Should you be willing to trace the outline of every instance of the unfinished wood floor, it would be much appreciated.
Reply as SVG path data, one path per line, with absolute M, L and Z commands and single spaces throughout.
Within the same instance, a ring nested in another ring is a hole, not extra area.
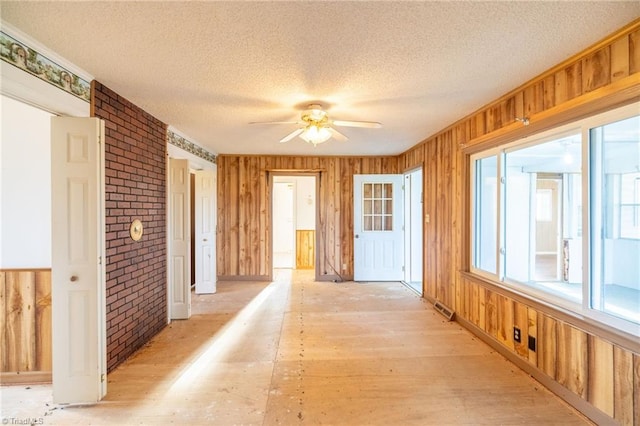
M 219 283 L 217 295 L 194 296 L 192 318 L 187 321 L 175 321 L 132 357 L 108 376 L 108 396 L 100 403 L 89 406 L 57 406 L 51 402 L 51 386 L 18 386 L 2 388 L 2 419 L 43 419 L 44 424 L 139 424 L 284 425 L 307 424 L 347 425 L 433 425 L 590 424 L 583 417 L 485 344 L 455 323 L 447 322 L 411 290 L 398 283 L 319 283 L 313 281 L 313 271 L 279 271 L 273 283 Z

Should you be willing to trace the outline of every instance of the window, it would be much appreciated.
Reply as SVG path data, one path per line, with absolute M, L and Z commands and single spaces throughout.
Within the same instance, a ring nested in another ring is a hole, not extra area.
M 497 200 L 498 191 L 497 180 L 497 166 L 498 162 L 496 156 L 491 156 L 486 158 L 478 159 L 476 169 L 476 179 L 477 185 L 476 189 L 475 230 L 475 236 L 476 246 L 474 251 L 475 259 L 475 263 L 479 269 L 495 274 L 497 270 L 497 221 L 498 217 L 497 212 L 498 205 Z
M 638 202 L 638 181 L 640 181 L 640 116 L 592 128 L 589 132 L 590 138 L 591 180 L 590 178 L 591 208 L 591 308 L 624 318 L 628 318 L 640 323 L 640 229 L 637 218 Z
M 363 183 L 363 231 L 393 231 L 393 204 L 392 183 Z
M 542 300 L 635 334 L 640 334 L 640 194 L 640 125 L 639 104 L 593 117 L 508 145 L 472 156 L 472 237 L 471 248 L 472 272 L 480 274 Z
M 574 244 L 575 237 L 568 228 L 571 221 L 564 221 L 563 217 L 571 216 L 572 212 L 580 216 L 581 207 L 576 199 L 565 194 L 566 188 L 576 181 L 581 182 L 580 160 L 581 133 L 575 130 L 567 134 L 537 141 L 532 145 L 518 146 L 505 150 L 504 183 L 505 201 L 504 210 L 504 246 L 505 278 L 574 302 L 581 302 L 580 274 L 571 273 L 582 264 L 582 252 Z

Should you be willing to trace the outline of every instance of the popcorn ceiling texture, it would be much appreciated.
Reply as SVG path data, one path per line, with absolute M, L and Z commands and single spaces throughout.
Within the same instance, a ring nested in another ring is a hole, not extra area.
M 640 2 L 571 1 L 441 2 L 65 2 L 2 2 L 2 19 L 23 31 L 214 154 L 389 155 L 399 154 L 461 118 L 594 43 L 640 16 Z M 381 129 L 339 128 L 350 140 L 344 143 L 333 140 L 315 148 L 297 138 L 283 145 L 277 142 L 297 126 L 293 125 L 248 125 L 253 121 L 294 121 L 310 101 L 323 101 L 334 119 L 380 121 L 385 126 Z

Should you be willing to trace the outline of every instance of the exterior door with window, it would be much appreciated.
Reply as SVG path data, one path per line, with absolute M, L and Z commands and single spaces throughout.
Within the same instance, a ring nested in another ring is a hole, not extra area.
M 403 175 L 354 175 L 354 281 L 399 281 L 403 279 L 404 239 L 403 222 L 404 218 L 402 189 Z

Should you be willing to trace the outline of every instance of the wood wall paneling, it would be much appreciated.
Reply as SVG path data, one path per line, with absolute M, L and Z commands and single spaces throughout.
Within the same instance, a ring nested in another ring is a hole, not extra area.
M 0 364 L 2 373 L 51 372 L 51 346 L 52 342 L 51 317 L 51 270 L 39 270 L 6 270 L 0 271 L 0 333 L 2 337 L 0 345 Z
M 484 289 L 485 295 L 485 331 L 493 338 L 497 339 L 498 329 L 498 294 L 488 289 Z
M 6 272 L 0 270 L 0 372 L 8 371 L 7 349 L 5 346 L 8 340 L 7 327 L 7 297 L 5 287 L 6 289 Z
M 627 350 L 614 346 L 613 349 L 614 396 L 613 394 L 614 408 L 614 419 L 623 425 L 633 425 L 634 417 L 634 388 L 633 365 L 633 354 Z
M 475 325 L 502 345 L 581 398 L 624 424 L 638 423 L 640 407 L 640 365 L 639 356 L 556 318 L 553 309 L 537 309 L 511 297 L 479 280 L 472 279 L 459 273 L 469 270 L 470 215 L 469 194 L 470 152 L 500 145 L 640 97 L 637 74 L 640 70 L 640 19 L 615 34 L 560 64 L 457 122 L 396 157 L 360 157 L 344 158 L 322 157 L 263 157 L 263 170 L 321 170 L 320 221 L 316 236 L 322 267 L 330 274 L 331 266 L 347 265 L 346 276 L 353 273 L 352 180 L 354 173 L 400 173 L 422 164 L 424 195 L 424 295 L 454 308 L 457 315 Z M 268 255 L 268 236 L 262 235 L 260 251 L 236 235 L 242 207 L 235 192 L 237 188 L 238 162 L 243 162 L 243 156 L 220 156 L 219 161 L 219 178 L 225 187 L 219 193 L 219 206 L 225 210 L 219 214 L 220 274 L 239 275 L 240 256 L 255 256 L 255 262 L 264 263 Z M 534 116 L 531 125 L 525 128 L 514 118 Z M 513 325 L 520 327 L 522 342 L 513 342 Z M 270 211 L 262 221 L 254 221 L 263 229 L 270 224 Z M 528 348 L 528 336 L 536 338 L 536 350 Z M 605 371 L 596 371 L 600 365 L 606 365 Z
M 510 349 L 514 351 L 513 329 L 514 321 L 514 305 L 512 300 L 505 296 L 497 294 L 496 300 L 497 304 L 497 328 L 496 333 L 498 341 Z
M 38 271 L 35 275 L 35 297 L 36 305 L 35 320 L 36 328 L 35 326 L 36 362 L 35 369 L 39 371 L 52 371 L 52 315 L 51 306 L 52 302 L 51 297 L 51 275 L 50 271 Z
M 582 85 L 585 92 L 589 92 L 604 86 L 611 82 L 611 68 L 610 47 L 607 46 L 586 57 L 582 62 Z
M 538 366 L 537 346 L 538 344 L 538 312 L 534 309 L 528 306 L 527 310 L 528 330 L 528 335 L 535 339 L 534 348 L 529 348 L 528 343 L 528 339 L 526 343 L 528 350 L 528 358 L 529 362 L 535 366 Z
M 628 38 L 629 42 L 629 74 L 640 72 L 640 29 L 639 29 L 629 34 Z
M 588 401 L 596 407 L 610 416 L 614 417 L 614 353 L 612 344 L 592 335 L 588 335 Z
M 296 230 L 296 269 L 315 269 L 315 230 Z
M 525 359 L 529 359 L 528 341 L 529 331 L 530 330 L 529 323 L 528 306 L 516 302 L 512 302 L 514 307 L 513 315 L 514 319 L 514 326 L 520 330 L 521 342 L 513 342 L 513 349 L 517 354 Z
M 543 82 L 539 82 L 531 85 L 524 89 L 524 113 L 525 117 L 531 117 L 532 115 L 544 110 L 544 89 Z
M 582 95 L 582 67 L 580 62 L 576 62 L 576 63 L 568 65 L 563 69 L 559 71 L 555 74 L 555 91 L 554 96 L 556 105 L 558 105 Z
M 568 389 L 587 400 L 587 389 L 588 353 L 587 334 L 565 323 L 559 323 L 557 330 L 557 363 L 556 380 Z
M 319 221 L 316 232 L 320 274 L 333 278 L 338 273 L 347 277 L 353 276 L 353 177 L 355 173 L 365 174 L 398 173 L 398 157 L 311 157 L 220 155 L 218 159 L 218 257 L 219 275 L 228 278 L 247 276 L 270 278 L 271 254 L 270 229 L 271 225 L 270 192 L 268 185 L 268 174 L 272 172 L 318 172 L 320 189 L 317 204 L 319 211 Z M 344 263 L 348 268 L 342 270 Z
M 630 72 L 630 37 L 623 37 L 611 44 L 611 82 L 616 81 L 628 76 Z
M 538 355 L 537 362 L 539 368 L 551 378 L 556 379 L 557 377 L 556 371 L 558 362 L 557 357 L 557 352 L 558 340 L 557 342 L 558 326 L 557 321 L 544 313 L 538 312 L 538 328 L 537 351 Z

